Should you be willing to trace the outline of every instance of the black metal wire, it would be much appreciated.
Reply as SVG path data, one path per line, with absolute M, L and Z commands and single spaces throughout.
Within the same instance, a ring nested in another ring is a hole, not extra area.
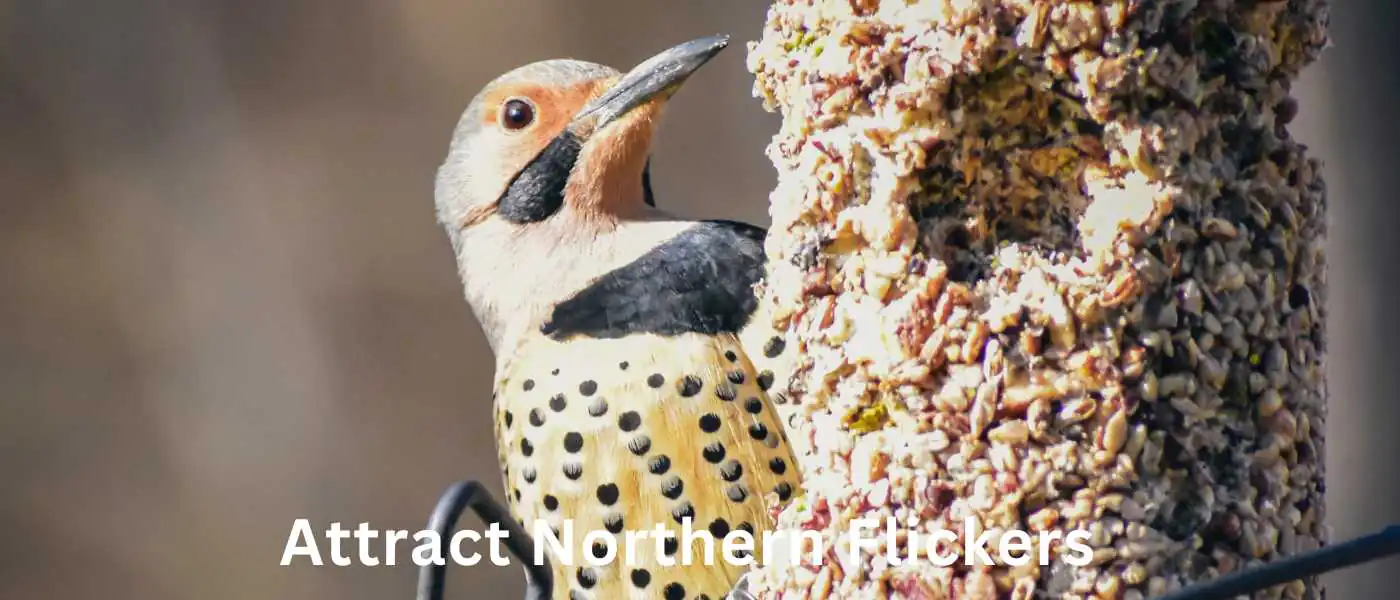
M 445 542 L 451 538 L 462 513 L 468 506 L 485 524 L 495 523 L 508 534 L 505 540 L 506 548 L 515 559 L 524 565 L 526 580 L 525 600 L 550 600 L 552 592 L 552 571 L 547 557 L 542 556 L 539 564 L 534 561 L 534 545 L 530 537 L 510 515 L 508 510 L 491 496 L 484 486 L 475 481 L 464 481 L 451 485 L 441 496 L 429 520 L 429 527 Z M 447 563 L 440 564 L 430 563 L 420 567 L 416 600 L 443 600 Z
M 1191 585 L 1163 596 L 1157 600 L 1227 600 L 1248 595 L 1279 585 L 1298 580 L 1400 554 L 1400 524 L 1394 524 L 1379 532 L 1227 575 L 1216 580 Z

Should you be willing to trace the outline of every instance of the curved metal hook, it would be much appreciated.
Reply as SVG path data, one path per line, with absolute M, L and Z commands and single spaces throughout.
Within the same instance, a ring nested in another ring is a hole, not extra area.
M 1162 596 L 1159 600 L 1226 600 L 1249 595 L 1279 585 L 1395 555 L 1400 553 L 1400 523 L 1376 533 L 1224 576 L 1214 581 L 1195 584 Z
M 526 577 L 525 600 L 549 600 L 552 593 L 552 571 L 547 556 L 538 565 L 533 561 L 534 545 L 528 534 L 510 515 L 508 510 L 492 497 L 478 481 L 464 481 L 452 485 L 442 494 L 429 520 L 429 527 L 445 542 L 451 538 L 463 510 L 469 507 L 485 524 L 496 523 L 508 533 L 505 543 L 507 549 L 516 560 L 523 563 Z M 445 582 L 447 563 L 439 565 L 431 563 L 420 568 L 416 596 L 417 600 L 442 600 Z

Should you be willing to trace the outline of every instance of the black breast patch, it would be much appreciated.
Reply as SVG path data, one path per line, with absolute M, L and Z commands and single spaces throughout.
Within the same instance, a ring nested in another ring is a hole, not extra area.
M 764 275 L 764 229 L 743 223 L 716 220 L 700 222 L 650 251 L 634 262 L 608 273 L 569 299 L 556 306 L 550 319 L 541 329 L 544 334 L 559 339 L 578 334 L 599 338 L 616 338 L 635 333 L 652 333 L 661 335 L 737 333 L 746 324 L 757 306 L 753 287 Z
M 498 202 L 497 214 L 508 221 L 519 224 L 540 222 L 555 214 L 563 206 L 565 188 L 582 146 L 581 139 L 566 129 L 552 140 L 548 146 L 528 165 L 517 174 Z

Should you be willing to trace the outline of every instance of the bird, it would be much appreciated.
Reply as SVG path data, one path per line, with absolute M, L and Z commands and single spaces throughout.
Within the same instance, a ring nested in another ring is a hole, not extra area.
M 492 80 L 469 102 L 457 125 L 434 185 L 436 216 L 449 238 L 466 300 L 496 358 L 491 411 L 513 534 L 545 526 L 569 547 L 550 551 L 548 571 L 525 569 L 533 586 L 546 579 L 554 599 L 722 599 L 742 584 L 746 559 L 762 560 L 763 533 L 773 530 L 773 507 L 800 495 L 801 473 L 774 402 L 797 354 L 756 291 L 765 273 L 764 228 L 735 220 L 685 220 L 658 207 L 651 182 L 651 146 L 664 106 L 691 75 L 728 45 L 728 35 L 686 41 L 644 61 L 628 72 L 572 58 L 547 60 L 518 67 Z M 738 530 L 750 534 L 753 545 L 726 558 L 721 540 Z M 484 487 L 475 485 L 469 501 L 439 505 L 446 512 L 484 503 Z M 626 557 L 626 532 L 653 532 L 659 527 L 677 537 L 640 537 Z M 610 561 L 606 542 L 585 543 L 585 533 L 606 531 L 618 542 Z M 419 582 L 441 593 L 441 570 Z M 683 526 L 699 533 L 684 552 Z M 512 551 L 526 554 L 530 542 L 523 539 Z

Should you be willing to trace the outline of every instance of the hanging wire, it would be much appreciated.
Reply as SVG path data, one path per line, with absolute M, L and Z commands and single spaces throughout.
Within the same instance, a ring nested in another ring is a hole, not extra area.
M 551 600 L 553 586 L 552 571 L 547 557 L 542 556 L 537 564 L 533 559 L 535 552 L 533 541 L 521 526 L 511 518 L 508 510 L 492 497 L 482 484 L 475 481 L 464 481 L 452 485 L 442 494 L 429 520 L 429 527 L 443 540 L 451 538 L 462 513 L 468 506 L 486 525 L 495 524 L 506 531 L 505 545 L 510 554 L 524 566 L 526 581 L 525 600 Z M 442 600 L 445 584 L 447 561 L 442 564 L 430 563 L 420 567 L 416 600 Z

